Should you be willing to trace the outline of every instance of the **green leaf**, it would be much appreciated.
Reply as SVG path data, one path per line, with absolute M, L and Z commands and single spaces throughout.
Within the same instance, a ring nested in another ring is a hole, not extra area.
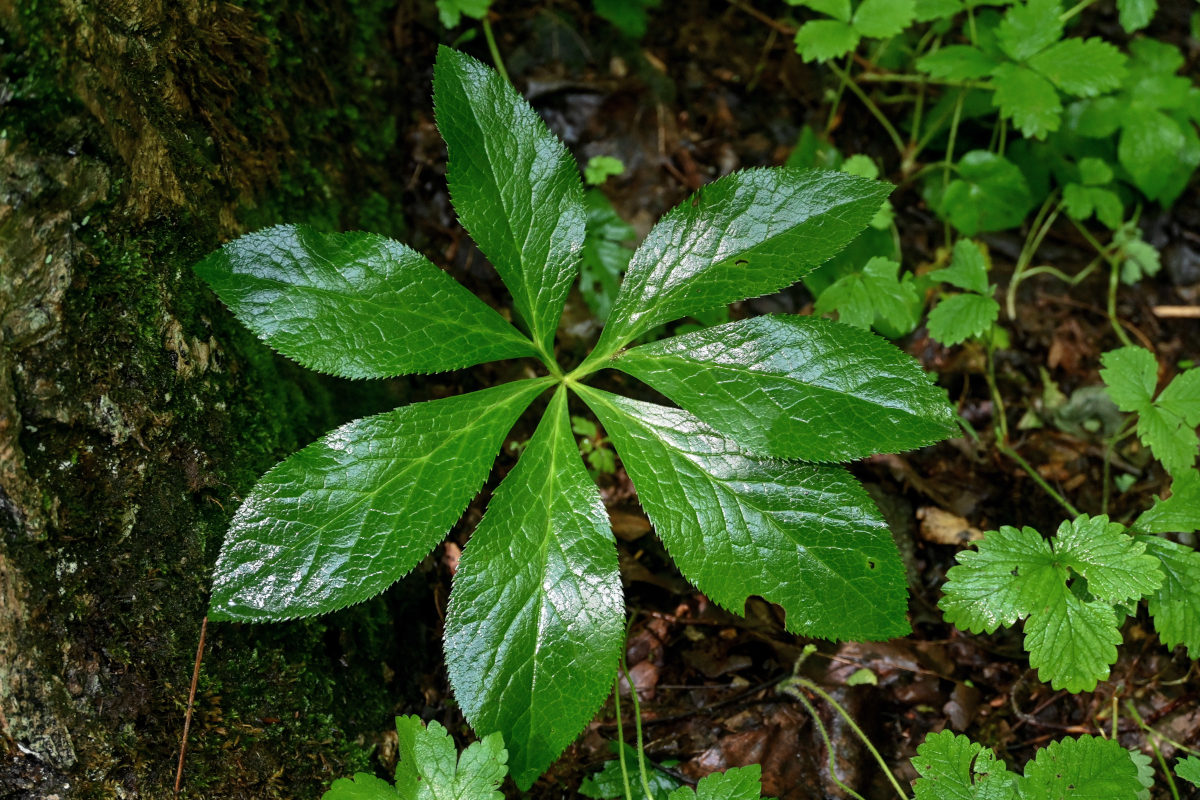
M 694 790 L 690 787 L 681 787 L 672 792 L 667 800 L 758 800 L 761 796 L 761 768 L 757 763 L 748 766 L 731 768 L 722 773 L 713 773 L 701 779 Z
M 948 45 L 919 58 L 916 63 L 917 68 L 937 79 L 952 81 L 967 81 L 982 78 L 990 74 L 1000 63 L 994 58 L 975 47 L 967 45 Z
M 1120 24 L 1127 33 L 1132 33 L 1145 27 L 1149 24 L 1157 10 L 1157 0 L 1117 0 Z
M 1054 86 L 1038 73 L 1026 67 L 1009 63 L 1005 63 L 996 68 L 992 75 L 992 82 L 995 88 L 993 102 L 1000 111 L 1001 119 L 1011 119 L 1026 137 L 1043 139 L 1046 133 L 1058 130 L 1061 123 L 1062 106 Z
M 795 35 L 794 40 L 795 49 L 805 62 L 823 62 L 842 56 L 856 48 L 861 38 L 859 33 L 847 23 L 839 20 L 821 20 L 809 20 L 802 25 Z
M 501 734 L 491 734 L 470 745 L 459 755 L 446 729 L 439 722 L 431 721 L 426 729 L 418 716 L 396 717 L 397 743 L 396 791 L 403 800 L 504 800 L 499 787 L 507 772 L 506 762 L 508 756 Z
M 449 29 L 457 27 L 463 15 L 478 20 L 486 16 L 493 0 L 436 0 L 436 5 L 442 25 Z
M 1200 370 L 1189 370 L 1176 377 L 1155 402 L 1152 398 L 1157 376 L 1157 364 L 1152 353 L 1142 348 L 1130 346 L 1103 354 L 1101 375 L 1109 394 L 1120 410 L 1138 413 L 1138 434 L 1171 475 L 1176 476 L 1192 469 L 1200 449 L 1200 443 L 1195 430 L 1200 421 Z
M 1149 407 L 1152 403 L 1157 382 L 1157 363 L 1153 354 L 1141 347 L 1129 346 L 1104 353 L 1101 358 L 1103 367 L 1100 372 L 1110 397 L 1120 410 L 1128 412 L 1139 412 Z
M 324 613 L 356 603 L 378 594 L 409 571 L 441 540 L 482 485 L 507 432 L 534 397 L 546 388 L 550 378 L 514 382 L 460 396 L 413 404 L 344 425 L 290 457 L 264 475 L 235 514 L 216 565 L 208 614 L 211 619 L 254 621 L 276 620 Z
M 1058 42 L 1029 59 L 1029 66 L 1047 78 L 1060 90 L 1080 97 L 1092 97 L 1119 88 L 1126 75 L 1126 58 L 1114 45 L 1097 37 L 1087 39 L 1071 38 Z
M 1200 553 L 1190 547 L 1172 542 L 1158 536 L 1139 536 L 1136 540 L 1145 545 L 1147 553 L 1156 558 L 1165 577 L 1161 587 L 1148 595 L 1148 608 L 1160 637 L 1167 646 L 1173 648 L 1181 643 L 1187 647 L 1189 658 L 1194 659 L 1200 658 Z
M 1140 228 L 1132 220 L 1116 228 L 1113 238 L 1113 244 L 1118 246 L 1121 260 L 1121 279 L 1126 284 L 1133 285 L 1144 277 L 1156 275 L 1161 270 L 1161 259 L 1157 249 L 1143 240 Z
M 752 454 L 818 461 L 849 460 L 880 452 L 900 452 L 940 441 L 955 431 L 954 414 L 943 392 L 908 354 L 870 333 L 819 318 L 795 316 L 761 316 L 654 342 L 625 352 L 614 366 L 644 381 Z
M 581 260 L 580 291 L 586 304 L 601 323 L 607 319 L 620 288 L 620 278 L 634 251 L 623 243 L 635 237 L 636 231 L 619 216 L 605 195 L 595 188 L 585 194 L 585 206 L 587 214 L 587 232 Z
M 1186 147 L 1187 142 L 1177 122 L 1165 113 L 1148 108 L 1141 108 L 1126 115 L 1118 141 L 1118 160 L 1129 173 L 1135 185 L 1150 199 L 1160 199 L 1168 190 L 1170 182 L 1179 166 L 1181 152 Z
M 841 277 L 819 295 L 815 308 L 816 313 L 823 314 L 837 310 L 841 323 L 866 330 L 881 319 L 905 333 L 915 327 L 917 320 L 913 319 L 912 308 L 920 302 L 912 279 L 900 280 L 899 275 L 900 264 L 893 260 L 879 256 L 871 258 L 861 270 Z
M 927 323 L 930 336 L 936 341 L 946 346 L 953 346 L 968 339 L 982 337 L 998 319 L 1000 308 L 996 300 L 990 296 L 969 293 L 948 296 L 939 301 L 929 314 Z
M 887 38 L 898 35 L 914 21 L 916 11 L 915 0 L 863 0 L 855 12 L 852 23 L 855 30 L 863 36 L 874 38 Z
M 611 316 L 595 351 L 607 356 L 652 327 L 743 299 L 770 293 L 791 284 L 836 253 L 864 229 L 892 187 L 885 184 L 835 172 L 782 168 L 739 171 L 704 187 L 659 220 L 633 256 Z
M 1024 646 L 1030 657 L 1030 665 L 1038 670 L 1038 679 L 1050 682 L 1054 689 L 1065 689 L 1072 693 L 1094 690 L 1098 681 L 1108 678 L 1110 665 L 1117 661 L 1117 646 L 1122 642 L 1117 615 L 1112 606 L 1101 601 L 1085 602 L 1069 591 L 1064 591 L 1055 601 L 1053 606 L 1042 612 L 1031 614 L 1025 625 Z
M 1018 800 L 1016 784 L 1018 776 L 1008 771 L 1004 763 L 996 758 L 993 751 L 949 730 L 928 734 L 911 762 L 920 776 L 913 784 L 915 800 Z
M 785 0 L 790 6 L 802 6 L 834 18 L 843 22 L 849 23 L 851 19 L 851 5 L 850 0 Z
M 1175 774 L 1179 777 L 1200 788 L 1200 758 L 1193 756 L 1189 756 L 1177 760 L 1175 768 Z
M 1110 165 L 1104 159 L 1092 157 L 1084 157 L 1079 160 L 1080 179 L 1083 184 L 1091 186 L 1098 186 L 1110 183 L 1114 179 L 1114 174 Z
M 1200 425 L 1200 368 L 1192 368 L 1177 375 L 1164 389 L 1156 400 L 1158 406 L 1182 419 L 1184 424 L 1193 428 Z
M 1136 750 L 1126 749 L 1137 770 L 1138 779 L 1142 789 L 1137 796 L 1137 800 L 1151 800 L 1151 790 L 1154 785 L 1155 770 L 1151 756 Z
M 986 151 L 977 150 L 966 153 L 956 166 L 958 177 L 951 181 L 939 203 L 940 212 L 958 232 L 966 236 L 1012 228 L 1021 224 L 1034 203 L 1029 187 L 1024 176 L 1018 167 L 1003 157 Z
M 595 800 L 625 800 L 624 781 L 619 760 L 615 759 L 606 762 L 601 770 L 585 778 L 579 786 L 578 793 L 583 796 Z M 652 796 L 651 800 L 667 800 L 670 793 L 681 786 L 680 781 L 648 764 L 647 776 Z M 625 749 L 627 770 L 636 770 L 637 751 L 627 745 L 622 745 Z M 630 775 L 631 781 L 637 781 L 636 776 Z M 616 743 L 609 743 L 615 749 Z
M 590 157 L 584 169 L 584 180 L 590 186 L 597 186 L 604 183 L 610 177 L 623 174 L 625 170 L 625 165 L 621 160 L 614 157 L 601 155 Z
M 658 8 L 662 0 L 593 0 L 593 8 L 598 15 L 612 24 L 626 36 L 635 39 L 641 38 L 645 34 L 648 21 L 648 9 Z
M 536 354 L 530 342 L 493 310 L 419 253 L 386 237 L 365 233 L 323 234 L 301 225 L 282 225 L 241 236 L 202 260 L 194 268 L 242 323 L 278 352 L 314 370 L 348 378 L 374 378 L 457 369 L 489 361 Z
M 398 793 L 395 787 L 387 782 L 372 775 L 363 773 L 356 773 L 352 778 L 343 778 L 335 780 L 328 791 L 322 795 L 322 800 L 402 800 L 403 796 Z
M 926 22 L 943 19 L 949 19 L 963 9 L 962 0 L 916 0 L 915 7 L 915 19 L 919 22 Z
M 1174 476 L 1170 497 L 1166 499 L 1157 499 L 1154 505 L 1137 519 L 1133 526 L 1135 530 L 1147 533 L 1190 533 L 1200 530 L 1200 473 L 1193 469 Z
M 848 473 L 838 467 L 756 459 L 743 455 L 737 446 L 685 411 L 632 400 L 582 386 L 578 390 L 607 431 L 658 534 L 683 574 L 718 605 L 740 614 L 749 595 L 757 595 L 784 607 L 787 630 L 811 636 L 860 640 L 888 638 L 906 633 L 904 571 L 887 527 L 867 495 Z
M 1034 759 L 1025 766 L 1022 797 L 1050 800 L 1135 800 L 1142 789 L 1136 766 L 1125 749 L 1117 741 L 1096 737 L 1084 736 L 1056 741 L 1039 750 Z
M 1052 545 L 1031 529 L 1002 528 L 985 536 L 976 550 L 958 554 L 959 564 L 949 570 L 940 605 L 947 621 L 973 632 L 992 632 L 1001 625 L 1011 625 L 1025 616 L 1025 648 L 1041 679 L 1072 692 L 1093 690 L 1097 681 L 1107 677 L 1121 639 L 1114 606 L 1156 591 L 1164 581 L 1156 558 L 1145 553 L 1145 544 L 1127 535 L 1122 526 L 1102 517 L 1081 516 L 1060 526 Z M 1068 582 L 1072 573 L 1085 579 L 1094 600 L 1083 599 Z
M 581 182 L 573 157 L 508 81 L 470 56 L 440 46 L 434 73 L 434 97 L 437 123 L 448 149 L 447 179 L 453 204 L 462 224 L 495 267 L 513 296 L 514 305 L 528 325 L 534 342 L 546 353 L 553 353 L 553 338 L 569 290 L 576 275 L 586 226 Z
M 518 463 L 498 487 L 483 518 L 466 547 L 456 573 L 445 625 L 446 666 L 459 704 L 476 732 L 503 731 L 514 781 L 524 791 L 579 734 L 609 693 L 624 632 L 624 608 L 615 543 L 599 492 L 582 464 L 567 414 L 566 389 L 560 386 Z
M 1062 37 L 1063 23 L 1060 19 L 1061 6 L 1059 0 L 1029 0 L 1014 3 L 1006 13 L 997 30 L 997 40 L 1002 50 L 1017 62 L 1024 61 L 1058 41 Z
M 969 239 L 960 239 L 954 247 L 950 264 L 947 268 L 930 273 L 929 277 L 948 283 L 966 291 L 982 294 L 989 294 L 989 285 L 987 277 L 988 264 L 981 245 Z

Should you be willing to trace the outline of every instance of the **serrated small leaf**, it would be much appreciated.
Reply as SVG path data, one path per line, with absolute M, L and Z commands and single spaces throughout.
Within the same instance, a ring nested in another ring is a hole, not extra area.
M 1174 771 L 1177 776 L 1182 779 L 1187 781 L 1198 788 L 1200 788 L 1200 759 L 1195 756 L 1189 756 L 1177 760 Z
M 991 74 L 1001 62 L 973 46 L 965 45 L 948 45 L 919 58 L 915 67 L 939 80 L 964 81 L 979 79 Z
M 434 98 L 437 123 L 448 149 L 447 183 L 460 222 L 497 270 L 511 293 L 516 308 L 529 327 L 533 340 L 544 352 L 553 353 L 553 339 L 566 297 L 575 279 L 586 227 L 582 185 L 574 158 L 511 84 L 500 75 L 469 56 L 443 46 L 439 48 L 434 74 Z
M 633 253 L 633 248 L 623 244 L 634 238 L 636 233 L 632 226 L 621 219 L 605 195 L 598 190 L 589 190 L 584 197 L 587 213 L 587 234 L 582 255 L 580 271 L 580 292 L 589 308 L 601 323 L 607 319 L 620 287 L 620 278 Z
M 1117 741 L 1098 737 L 1082 736 L 1052 742 L 1038 751 L 1034 759 L 1027 763 L 1024 772 L 1025 779 L 1021 788 L 1022 796 L 1047 800 L 1135 800 L 1142 789 L 1138 776 L 1138 770 L 1128 753 Z
M 1113 171 L 1108 162 L 1101 158 L 1085 157 L 1079 160 L 1080 179 L 1083 184 L 1091 186 L 1098 186 L 1110 183 L 1114 177 Z
M 833 17 L 838 20 L 849 23 L 851 16 L 851 5 L 850 0 L 786 0 L 788 5 L 806 7 L 814 11 Z
M 644 345 L 626 352 L 614 363 L 617 368 L 641 379 L 755 455 L 822 461 L 850 460 L 874 453 L 909 450 L 942 440 L 954 432 L 954 415 L 945 395 L 911 357 L 880 338 L 860 330 L 818 318 L 794 316 L 763 316 L 702 330 Z
M 962 0 L 915 0 L 915 17 L 917 22 L 927 22 L 952 17 L 963 9 Z
M 1120 24 L 1127 33 L 1133 33 L 1145 27 L 1149 24 L 1157 10 L 1157 0 L 1117 0 Z
M 1153 354 L 1144 348 L 1133 346 L 1127 346 L 1102 354 L 1100 375 L 1106 386 L 1110 397 L 1120 410 L 1127 412 L 1141 412 L 1152 404 L 1157 381 L 1157 363 Z
M 1191 533 L 1200 530 L 1200 473 L 1195 470 L 1187 470 L 1173 478 L 1170 498 L 1156 500 L 1154 505 L 1137 519 L 1133 526 L 1136 531 L 1155 534 L 1168 533 Z
M 971 338 L 979 338 L 991 328 L 998 318 L 1000 309 L 996 300 L 990 296 L 970 293 L 962 293 L 943 298 L 929 313 L 927 323 L 930 335 L 933 339 L 946 346 L 953 346 Z
M 900 263 L 887 258 L 875 256 L 869 259 L 862 269 L 840 278 L 822 292 L 817 299 L 815 310 L 817 314 L 826 314 L 836 310 L 841 323 L 866 330 L 881 320 L 903 333 L 910 331 L 919 320 L 913 318 L 913 307 L 919 303 L 916 287 L 911 279 L 901 279 L 899 275 Z
M 1031 614 L 1025 624 L 1024 646 L 1029 655 L 1031 667 L 1037 668 L 1040 681 L 1049 681 L 1055 690 L 1064 689 L 1073 693 L 1094 690 L 1099 680 L 1108 679 L 1110 665 L 1117 661 L 1117 647 L 1122 641 L 1118 619 L 1112 606 L 1101 601 L 1085 602 L 1070 591 L 1064 591 L 1056 598 L 1048 599 L 1045 608 Z
M 1069 38 L 1056 43 L 1029 59 L 1029 66 L 1044 76 L 1059 89 L 1070 94 L 1082 97 L 1092 97 L 1119 88 L 1126 75 L 1126 57 L 1112 44 L 1097 37 L 1087 39 Z
M 820 63 L 842 56 L 856 48 L 861 38 L 860 34 L 848 23 L 837 20 L 821 20 L 809 20 L 802 25 L 795 35 L 794 40 L 795 49 L 805 62 L 816 62 Z
M 1200 441 L 1194 426 L 1188 426 L 1182 418 L 1159 405 L 1155 404 L 1139 413 L 1137 429 L 1139 439 L 1148 446 L 1167 472 L 1173 476 L 1194 469 L 1197 455 L 1200 455 Z
M 1149 108 L 1140 108 L 1126 115 L 1118 141 L 1118 158 L 1121 165 L 1127 170 L 1135 185 L 1150 199 L 1159 199 L 1167 191 L 1179 167 L 1180 156 L 1188 143 L 1177 122 L 1165 113 Z
M 581 796 L 595 800 L 622 800 L 626 797 L 624 789 L 624 782 L 619 759 L 614 759 L 606 762 L 601 770 L 584 778 L 579 787 L 578 792 Z M 679 780 L 648 764 L 647 776 L 652 797 L 648 800 L 667 800 L 670 793 L 682 785 Z M 627 770 L 636 768 L 637 750 L 627 745 L 610 742 L 610 748 L 615 749 L 619 746 L 624 748 Z M 638 779 L 635 774 L 630 776 L 630 780 L 635 783 Z
M 952 181 L 942 196 L 939 206 L 941 213 L 957 231 L 966 236 L 1012 228 L 1021 224 L 1034 203 L 1027 181 L 1017 166 L 1003 157 L 986 151 L 976 150 L 965 154 L 956 166 L 958 177 Z
M 343 778 L 335 780 L 329 789 L 322 796 L 322 800 L 406 800 L 397 791 L 393 785 L 373 775 L 362 773 L 357 773 L 351 778 Z
M 491 734 L 472 744 L 459 755 L 446 729 L 439 722 L 431 721 L 427 728 L 416 715 L 396 717 L 397 742 L 396 791 L 403 800 L 504 800 L 499 788 L 507 772 L 507 752 L 500 734 Z
M 652 327 L 746 298 L 773 292 L 802 278 L 808 271 L 835 254 L 864 229 L 892 188 L 888 185 L 836 172 L 783 168 L 740 171 L 701 188 L 688 200 L 671 210 L 653 227 L 632 258 L 609 321 L 595 350 L 608 355 Z
M 958 564 L 947 571 L 947 581 L 943 588 L 944 595 L 938 604 L 947 622 L 975 633 L 991 633 L 1001 626 L 1009 626 L 1062 595 L 1068 574 L 1065 568 L 1056 564 L 1050 544 L 1034 529 L 1027 527 L 1021 529 L 1006 526 L 988 533 L 978 543 L 977 549 L 960 552 L 957 556 Z
M 446 662 L 455 696 L 476 732 L 502 731 L 506 737 L 513 779 L 525 791 L 579 734 L 609 693 L 624 631 L 624 608 L 615 543 L 600 494 L 584 467 L 570 427 L 564 387 L 560 386 L 515 468 L 502 481 L 464 551 L 454 580 L 445 627 Z
M 669 796 L 668 800 L 758 800 L 761 796 L 761 768 L 757 763 L 742 767 L 734 767 L 720 773 L 713 773 L 700 779 L 695 789 L 686 786 L 678 788 Z
M 444 27 L 451 29 L 455 28 L 461 21 L 462 15 L 474 19 L 482 19 L 487 13 L 493 0 L 436 0 L 436 4 L 439 14 L 439 18 Z
M 1181 644 L 1187 647 L 1189 658 L 1200 659 L 1200 553 L 1190 547 L 1156 536 L 1138 536 L 1137 541 L 1145 546 L 1147 554 L 1158 559 L 1164 578 L 1161 587 L 1148 595 L 1148 609 L 1163 643 L 1172 648 Z
M 950 264 L 947 268 L 930 273 L 928 277 L 950 284 L 967 291 L 979 294 L 987 294 L 989 290 L 987 274 L 988 267 L 986 258 L 980 244 L 969 239 L 960 239 L 954 247 Z
M 1200 368 L 1191 368 L 1175 376 L 1155 400 L 1157 405 L 1183 420 L 1184 424 L 1193 428 L 1200 426 Z
M 1153 764 L 1153 759 L 1148 755 L 1139 751 L 1126 749 L 1137 770 L 1139 782 L 1143 788 L 1137 796 L 1136 800 L 1151 800 L 1151 790 L 1154 785 L 1155 770 Z
M 549 378 L 514 382 L 455 397 L 413 404 L 344 425 L 283 461 L 262 477 L 234 515 L 214 571 L 209 619 L 267 621 L 324 613 L 356 603 L 380 593 L 414 567 L 445 535 L 485 480 L 507 432 L 534 397 L 547 387 Z
M 581 386 L 578 392 L 600 420 L 629 473 L 644 509 L 681 572 L 718 605 L 740 614 L 750 594 L 783 606 L 787 630 L 817 637 L 863 640 L 883 639 L 906 633 L 904 571 L 885 523 L 857 482 L 841 467 L 755 459 L 686 411 L 637 401 Z
M 1003 119 L 1010 119 L 1027 138 L 1044 138 L 1047 133 L 1058 130 L 1061 124 L 1062 106 L 1057 92 L 1050 82 L 1033 70 L 1017 64 L 1005 63 L 996 68 L 991 75 L 995 91 L 993 101 Z
M 995 32 L 1000 48 L 1015 61 L 1024 61 L 1059 40 L 1063 31 L 1063 23 L 1060 19 L 1061 5 L 1059 0 L 1029 0 L 1023 2 L 1017 1 L 1006 13 Z
M 855 30 L 863 36 L 874 38 L 887 38 L 898 35 L 914 21 L 916 11 L 915 0 L 863 0 L 855 11 L 852 23 Z
M 1106 515 L 1092 517 L 1082 515 L 1072 520 L 1062 522 L 1054 538 L 1054 550 L 1059 559 L 1087 579 L 1088 590 L 1096 597 L 1114 605 L 1129 601 L 1135 601 L 1159 588 L 1163 578 L 1155 557 L 1145 553 L 1145 545 L 1127 534 L 1124 526 L 1110 521 Z
M 915 800 L 1017 800 L 1018 796 L 1015 783 L 1019 777 L 1008 771 L 1004 763 L 996 758 L 993 751 L 949 730 L 928 734 L 911 761 L 920 776 L 913 784 Z
M 302 225 L 281 225 L 236 238 L 194 266 L 196 273 L 208 283 L 239 320 L 275 350 L 313 370 L 349 378 L 377 378 L 452 370 L 494 360 L 534 355 L 533 345 L 496 312 L 416 251 L 387 237 L 365 233 L 323 234 Z

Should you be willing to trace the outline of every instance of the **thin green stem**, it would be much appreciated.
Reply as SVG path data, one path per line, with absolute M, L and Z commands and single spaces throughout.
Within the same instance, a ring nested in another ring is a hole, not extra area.
M 812 719 L 817 730 L 822 739 L 828 755 L 830 779 L 844 792 L 857 800 L 866 800 L 862 796 L 841 781 L 837 774 L 837 767 L 834 747 L 826 728 L 821 720 L 817 711 L 808 699 L 799 691 L 789 691 L 789 695 L 800 702 Z
M 1025 242 L 1020 253 L 1006 292 L 1006 310 L 1010 320 L 1016 321 L 1016 301 L 1017 289 L 1024 278 L 1029 264 L 1060 213 L 1063 206 L 1061 201 L 1050 210 L 1057 196 L 1057 191 L 1048 196 L 1036 215 Z
M 1065 23 L 1091 5 L 1096 1 L 1094 0 L 1081 0 L 1077 4 L 1061 14 L 1059 17 L 1059 21 Z
M 620 677 L 618 672 L 614 685 L 614 698 L 618 745 L 618 758 L 623 781 L 625 800 L 633 800 L 633 796 L 626 763 L 622 716 L 619 697 Z
M 1027 474 L 1049 495 L 1057 502 L 1073 517 L 1080 515 L 1080 511 L 1057 491 L 1018 453 L 1004 442 L 997 441 L 996 446 L 999 451 L 1018 463 Z
M 863 82 L 874 83 L 908 83 L 941 86 L 950 88 L 981 89 L 990 89 L 994 88 L 990 83 L 983 81 L 939 79 L 924 75 L 901 73 L 879 73 L 874 72 L 861 74 L 857 79 Z
M 905 159 L 906 151 L 902 138 L 892 124 L 878 107 L 848 74 L 846 71 L 831 61 L 827 65 L 859 99 L 885 130 L 892 141 L 901 159 Z
M 840 76 L 838 85 L 831 104 L 825 127 L 825 134 L 827 138 L 834 129 L 836 123 L 838 110 L 848 81 L 847 72 L 843 71 Z M 852 54 L 847 56 L 846 64 L 847 68 L 851 62 Z
M 511 82 L 498 48 L 489 19 L 485 14 L 481 22 L 486 42 L 490 52 L 492 59 L 497 71 L 506 82 Z
M 639 774 L 643 790 L 646 796 L 646 800 L 654 800 L 653 792 L 649 784 L 648 776 L 645 765 L 643 733 L 640 717 L 640 706 L 637 692 L 627 668 L 623 652 L 620 659 L 620 667 L 630 691 L 631 701 L 633 708 L 635 727 Z
M 1110 271 L 1106 310 L 1111 325 L 1123 345 L 1132 346 L 1133 342 L 1126 333 L 1116 312 L 1117 291 L 1119 287 L 1121 261 L 1117 254 L 1117 250 L 1112 246 L 1104 246 L 1096 239 L 1086 227 L 1076 220 L 1071 220 L 1078 231 L 1110 266 Z

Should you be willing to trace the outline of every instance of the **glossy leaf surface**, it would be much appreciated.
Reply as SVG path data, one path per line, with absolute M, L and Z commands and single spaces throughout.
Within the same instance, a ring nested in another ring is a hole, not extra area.
M 1135 800 L 1144 788 L 1138 778 L 1138 771 L 1127 750 L 1114 740 L 1088 736 L 1055 741 L 1037 751 L 1036 757 L 1025 766 L 1021 797 L 1044 798 L 1052 800 Z
M 496 312 L 416 251 L 386 237 L 365 233 L 323 234 L 301 225 L 283 225 L 255 232 L 232 241 L 197 264 L 194 270 L 207 282 L 238 319 L 274 349 L 311 369 L 348 378 L 374 378 L 457 369 L 488 361 L 535 354 L 530 342 Z
M 502 731 L 509 749 L 511 771 L 518 786 L 526 790 L 578 734 L 610 692 L 624 630 L 624 607 L 615 543 L 599 492 L 585 469 L 569 425 L 565 388 L 559 388 L 519 461 L 497 489 L 482 520 L 465 549 L 456 574 L 446 621 L 445 641 L 447 665 L 456 698 L 476 732 Z
M 506 79 L 473 58 L 441 46 L 435 68 L 434 95 L 437 123 L 448 149 L 447 182 L 460 222 L 498 271 L 512 295 L 516 308 L 528 325 L 534 342 L 553 353 L 553 338 L 570 287 L 576 276 L 586 227 L 582 188 L 574 158 Z
M 716 603 L 740 615 L 749 595 L 758 595 L 784 607 L 787 630 L 821 638 L 882 639 L 907 633 L 903 568 L 885 523 L 857 482 L 841 467 L 764 460 L 748 457 L 732 442 L 686 411 L 628 399 L 582 386 L 578 391 L 604 425 L 658 534 L 684 575 Z
M 1164 577 L 1161 587 L 1148 595 L 1148 609 L 1160 638 L 1167 647 L 1173 648 L 1181 644 L 1187 647 L 1189 659 L 1200 659 L 1200 553 L 1190 547 L 1156 536 L 1140 536 L 1136 539 L 1146 546 L 1146 553 L 1157 558 Z
M 1018 800 L 1016 785 L 1019 776 L 1008 771 L 1004 762 L 997 759 L 993 751 L 949 730 L 928 734 L 911 761 L 920 776 L 913 784 L 915 800 Z
M 785 168 L 742 170 L 701 188 L 692 197 L 666 214 L 652 229 L 632 257 L 608 323 L 596 350 L 608 355 L 652 327 L 739 300 L 773 292 L 802 278 L 806 272 L 835 254 L 866 227 L 890 189 L 881 183 L 841 173 Z
M 464 395 L 410 405 L 344 425 L 280 463 L 259 481 L 233 518 L 214 572 L 209 618 L 258 621 L 308 616 L 341 608 L 378 594 L 409 571 L 441 540 L 482 485 L 507 432 L 532 399 L 548 386 L 547 379 L 514 382 Z
M 814 317 L 771 315 L 730 323 L 647 344 L 627 351 L 614 363 L 618 369 L 640 378 L 752 454 L 817 461 L 849 460 L 880 452 L 900 452 L 942 440 L 953 432 L 953 414 L 944 391 L 936 387 L 914 359 L 883 339 L 853 327 Z
M 680 787 L 670 794 L 668 800 L 758 800 L 761 796 L 761 768 L 757 763 L 746 766 L 730 768 L 723 772 L 710 774 L 701 779 L 695 788 L 687 787 Z

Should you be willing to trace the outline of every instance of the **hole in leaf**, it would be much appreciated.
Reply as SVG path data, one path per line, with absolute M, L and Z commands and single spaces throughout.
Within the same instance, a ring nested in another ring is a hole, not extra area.
M 748 260 L 744 259 L 738 259 L 734 262 L 736 266 L 745 266 L 749 264 Z

